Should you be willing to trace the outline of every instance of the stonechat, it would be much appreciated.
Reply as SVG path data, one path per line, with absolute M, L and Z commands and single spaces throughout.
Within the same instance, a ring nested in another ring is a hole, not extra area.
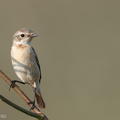
M 13 44 L 11 50 L 11 57 L 13 68 L 16 74 L 21 81 L 25 84 L 30 84 L 33 88 L 38 105 L 41 108 L 45 108 L 45 104 L 43 99 L 42 96 L 40 89 L 41 75 L 41 70 L 38 58 L 36 53 L 34 49 L 31 45 L 31 42 L 33 38 L 39 36 L 36 34 L 31 30 L 27 28 L 22 28 L 16 32 L 13 36 Z M 35 98 L 34 101 L 35 103 Z

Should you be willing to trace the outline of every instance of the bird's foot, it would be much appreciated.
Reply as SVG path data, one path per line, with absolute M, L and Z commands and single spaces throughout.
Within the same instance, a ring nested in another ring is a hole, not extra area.
M 35 108 L 35 100 L 32 101 L 27 104 L 32 104 L 32 107 L 31 105 L 30 111 Z
M 12 79 L 11 84 L 9 88 L 9 92 L 10 90 L 10 89 L 14 87 L 16 82 L 23 84 L 25 84 L 25 83 L 20 81 L 14 80 L 13 81 Z

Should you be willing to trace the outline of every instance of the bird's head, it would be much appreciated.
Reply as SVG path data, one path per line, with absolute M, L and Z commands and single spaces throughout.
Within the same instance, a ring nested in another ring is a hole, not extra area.
M 27 28 L 22 28 L 16 32 L 13 36 L 13 43 L 18 44 L 24 44 L 22 45 L 30 44 L 30 43 L 33 38 L 33 37 L 37 37 L 39 35 L 36 34 L 31 30 Z

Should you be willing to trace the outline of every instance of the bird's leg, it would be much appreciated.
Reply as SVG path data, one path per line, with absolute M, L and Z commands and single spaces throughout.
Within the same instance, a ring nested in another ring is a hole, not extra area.
M 31 109 L 30 107 L 30 112 L 33 108 L 34 110 L 35 104 L 35 100 L 36 88 L 33 88 L 34 93 L 34 97 L 33 101 L 32 101 L 27 104 L 32 104 Z
M 24 82 L 15 80 L 12 80 L 11 83 L 9 90 L 9 92 L 11 88 L 13 88 L 16 82 L 23 84 L 26 84 Z

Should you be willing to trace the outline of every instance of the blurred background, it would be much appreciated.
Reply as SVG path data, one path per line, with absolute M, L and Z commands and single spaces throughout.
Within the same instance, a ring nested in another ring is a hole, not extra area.
M 29 28 L 39 35 L 38 37 L 33 39 L 32 44 L 37 52 L 41 67 L 42 71 L 42 80 L 41 87 L 43 96 L 46 103 L 46 109 L 41 110 L 46 114 L 50 120 L 116 120 L 120 120 L 120 1 L 118 0 L 49 0 L 19 0 L 21 1 L 13 0 L 7 1 L 3 0 L 5 1 L 0 1 L 0 69 L 6 73 L 11 79 L 18 79 L 13 70 L 11 63 L 10 53 L 12 42 L 12 37 L 15 32 L 19 29 L 23 27 Z M 30 117 L 16 110 L 11 107 L 0 101 L 0 114 L 6 114 L 7 116 L 6 120 L 11 120 L 15 119 L 20 120 L 34 120 L 35 118 Z M 29 110 L 29 108 L 17 94 L 14 90 L 8 91 L 9 87 L 0 77 L 0 93 L 13 102 Z M 19 85 L 30 98 L 33 101 L 33 93 L 32 88 L 28 85 Z

